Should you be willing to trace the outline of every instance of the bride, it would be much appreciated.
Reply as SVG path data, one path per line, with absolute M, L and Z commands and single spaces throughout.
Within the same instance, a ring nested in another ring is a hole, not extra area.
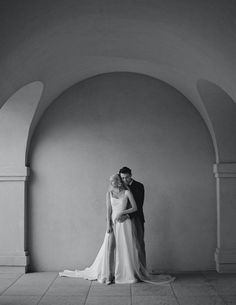
M 131 221 L 128 217 L 123 223 L 117 220 L 124 214 L 129 214 L 135 212 L 137 209 L 136 203 L 132 194 L 123 183 L 118 173 L 110 177 L 110 186 L 106 196 L 107 214 L 107 228 L 103 243 L 92 265 L 82 270 L 77 270 L 73 271 L 69 270 L 65 270 L 59 273 L 60 276 L 71 277 L 78 277 L 90 280 L 96 280 L 101 283 L 111 284 L 113 282 L 120 284 L 134 283 L 138 281 L 143 281 L 158 284 L 169 283 L 175 279 L 168 275 L 158 275 L 155 280 L 151 280 L 151 276 L 146 269 L 138 259 L 138 253 L 132 231 Z M 131 207 L 127 209 L 128 200 L 130 201 Z

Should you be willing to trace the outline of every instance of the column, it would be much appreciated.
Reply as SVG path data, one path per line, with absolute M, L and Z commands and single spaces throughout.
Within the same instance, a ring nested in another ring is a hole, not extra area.
M 217 271 L 221 273 L 225 273 L 236 272 L 236 163 L 219 163 L 214 165 L 213 170 L 216 178 L 217 200 L 217 246 L 215 254 L 216 267 Z
M 26 250 L 26 211 L 25 207 L 26 201 L 26 182 L 29 175 L 29 168 L 26 167 L 22 168 L 0 167 L 0 272 L 25 272 L 28 264 L 28 254 Z

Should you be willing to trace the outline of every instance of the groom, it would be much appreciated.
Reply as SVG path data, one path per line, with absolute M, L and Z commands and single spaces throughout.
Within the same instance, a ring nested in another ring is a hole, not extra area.
M 120 176 L 124 183 L 130 190 L 132 193 L 134 198 L 137 205 L 137 211 L 133 213 L 129 214 L 129 216 L 131 220 L 132 226 L 132 230 L 135 238 L 136 244 L 138 251 L 139 259 L 143 266 L 146 267 L 146 256 L 144 238 L 144 222 L 145 222 L 143 210 L 144 196 L 144 188 L 143 184 L 133 179 L 131 169 L 127 167 L 122 167 L 119 171 Z M 125 220 L 128 216 L 124 215 L 124 219 L 120 219 L 121 222 Z

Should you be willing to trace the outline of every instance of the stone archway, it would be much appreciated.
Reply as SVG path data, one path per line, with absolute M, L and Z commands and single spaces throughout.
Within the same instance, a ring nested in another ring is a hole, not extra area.
M 152 269 L 158 271 L 162 267 L 165 271 L 182 270 L 204 270 L 204 268 L 214 268 L 213 254 L 216 246 L 216 223 L 214 181 L 211 168 L 214 161 L 214 151 L 210 135 L 200 115 L 188 100 L 173 87 L 155 78 L 140 74 L 123 72 L 101 74 L 85 80 L 69 88 L 54 101 L 42 117 L 32 138 L 29 160 L 33 175 L 29 183 L 30 219 L 30 229 L 29 246 L 32 270 L 39 271 L 58 270 L 70 267 L 85 266 L 91 262 L 99 246 L 104 233 L 104 224 L 105 206 L 104 201 L 108 177 L 126 162 L 133 170 L 134 176 L 142 181 L 146 187 L 146 199 L 145 204 L 148 260 Z
M 28 84 L 22 87 L 9 98 L 0 110 L 0 145 L 1 149 L 0 160 L 0 188 L 1 194 L 0 207 L 1 211 L 0 218 L 0 268 L 16 268 L 24 271 L 27 264 L 27 253 L 25 245 L 26 214 L 25 182 L 29 174 L 29 169 L 25 165 L 25 159 L 29 128 L 43 92 L 43 82 L 37 81 Z
M 236 207 L 235 203 L 236 193 L 236 114 L 236 105 L 232 98 L 219 86 L 214 83 L 207 80 L 199 80 L 197 85 L 199 93 L 205 106 L 214 129 L 218 153 L 216 156 L 216 163 L 213 168 L 216 180 L 217 206 L 217 248 L 215 253 L 216 267 L 219 272 L 236 272 L 236 246 L 235 237 L 236 225 L 235 221 L 236 217 Z
M 3 213 L 1 213 L 3 230 L 1 232 L 9 231 L 9 236 L 1 236 L 1 243 L 0 266 L 16 266 L 24 269 L 27 265 L 27 253 L 25 253 L 25 216 L 24 212 L 25 202 L 25 181 L 30 173 L 25 166 L 25 155 L 27 150 L 28 136 L 30 126 L 42 94 L 43 86 L 42 82 L 33 82 L 19 89 L 6 103 L 1 109 L 0 115 L 1 123 L 0 136 L 2 150 L 0 163 L 1 167 L 1 192 L 3 200 L 1 201 Z M 217 180 L 218 243 L 215 256 L 217 265 L 218 272 L 227 272 L 234 271 L 236 258 L 235 251 L 236 246 L 233 239 L 232 234 L 235 229 L 234 223 L 235 213 L 233 202 L 234 202 L 235 176 L 236 168 L 234 160 L 235 139 L 234 135 L 235 121 L 235 104 L 225 91 L 213 83 L 203 80 L 198 82 L 198 89 L 207 114 L 212 125 L 216 138 L 215 143 L 217 147 L 216 163 L 214 169 Z M 8 219 L 14 214 L 15 222 L 6 224 L 6 219 Z

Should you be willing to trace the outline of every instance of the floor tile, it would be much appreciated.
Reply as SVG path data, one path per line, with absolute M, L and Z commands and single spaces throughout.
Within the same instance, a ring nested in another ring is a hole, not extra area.
M 30 282 L 35 281 L 33 282 L 48 281 L 53 280 L 58 277 L 58 274 L 55 272 L 35 272 L 31 273 L 27 273 L 23 275 L 20 279 L 23 283 L 23 281 L 28 282 L 26 281 Z
M 216 278 L 220 276 L 220 275 L 217 271 L 213 270 L 211 271 L 203 271 L 202 273 L 204 277 L 209 278 Z M 194 277 L 194 274 L 193 275 Z
M 137 296 L 157 296 L 155 295 L 162 296 L 174 296 L 170 285 L 169 284 L 163 285 L 158 285 L 143 283 L 139 283 L 131 286 L 132 291 L 132 295 Z
M 179 305 L 174 297 L 166 296 L 133 296 L 132 301 L 132 305 L 169 305 Z
M 76 278 L 62 277 L 57 277 L 55 281 L 54 280 L 53 285 L 60 285 L 60 284 L 64 286 L 78 285 L 83 286 L 89 286 L 91 285 L 91 281 L 80 278 Z
M 236 273 L 219 273 L 216 271 L 205 271 L 207 272 L 202 272 L 203 276 L 209 279 L 216 279 L 231 278 L 236 278 Z
M 131 305 L 131 297 L 121 296 L 89 296 L 86 301 L 85 305 Z
M 224 301 L 218 296 L 189 296 L 185 297 L 179 297 L 177 298 L 179 303 L 179 305 L 225 305 Z
M 216 284 L 225 284 L 225 285 L 229 284 L 236 283 L 236 277 L 221 277 L 217 278 L 214 278 L 208 279 L 208 283 L 213 284 L 213 285 Z
M 36 305 L 38 302 L 40 298 L 40 296 L 36 297 L 37 296 L 0 296 L 0 305 Z
M 1 294 L 9 287 L 15 282 L 15 278 L 11 279 L 5 278 L 0 278 L 0 294 Z
M 227 305 L 236 305 L 236 296 L 232 296 L 228 295 L 226 296 L 222 296 L 223 300 L 225 301 Z
M 92 296 L 130 296 L 130 285 L 128 284 L 116 284 L 108 285 L 102 284 L 95 282 L 93 282 L 90 289 L 89 295 Z
M 198 274 L 199 273 L 195 274 L 184 274 L 174 275 L 176 278 L 174 282 L 172 283 L 179 283 L 189 285 L 193 285 L 204 284 L 208 282 L 208 281 L 202 274 Z
M 216 290 L 218 294 L 223 295 L 236 295 L 236 279 L 234 278 L 221 279 L 223 278 L 215 280 L 214 280 L 210 282 L 210 283 L 215 290 Z
M 46 272 L 40 273 L 41 272 L 37 273 L 32 273 L 26 274 L 21 277 L 10 287 L 4 292 L 4 295 L 35 295 L 43 295 L 50 285 L 54 280 L 56 275 L 55 273 Z
M 47 295 L 70 296 L 85 296 L 87 295 L 91 285 L 91 282 L 82 280 L 80 281 L 73 279 L 69 279 L 64 281 L 62 280 L 55 280 L 46 293 Z
M 39 304 L 40 305 L 84 305 L 85 301 L 85 297 L 81 296 L 59 296 L 45 295 L 41 300 Z
M 217 295 L 217 293 L 209 284 L 203 285 L 193 285 L 175 284 L 173 283 L 172 285 L 174 292 L 177 297 L 192 296 L 212 296 Z

